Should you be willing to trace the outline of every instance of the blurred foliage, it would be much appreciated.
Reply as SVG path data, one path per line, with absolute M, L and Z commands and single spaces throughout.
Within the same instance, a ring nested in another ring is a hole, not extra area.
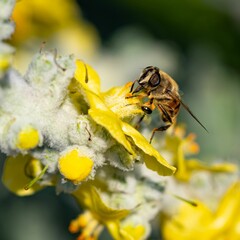
M 78 0 L 83 10 L 85 17 L 95 24 L 101 35 L 104 40 L 108 39 L 117 28 L 128 25 L 137 25 L 147 29 L 160 39 L 169 41 L 178 44 L 182 51 L 187 54 L 189 48 L 193 45 L 203 45 L 216 53 L 223 61 L 236 70 L 240 72 L 240 63 L 239 59 L 240 51 L 240 27 L 239 20 L 230 9 L 234 9 L 234 1 L 229 1 L 228 4 L 223 1 L 184 0 L 180 1 L 176 0 L 151 0 L 147 1 L 131 0 L 116 0 L 112 1 L 108 0 L 96 1 Z M 237 6 L 240 7 L 238 3 Z

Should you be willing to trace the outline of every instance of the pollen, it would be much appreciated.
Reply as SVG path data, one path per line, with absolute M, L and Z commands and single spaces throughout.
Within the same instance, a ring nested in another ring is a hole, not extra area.
M 85 179 L 91 173 L 93 165 L 93 161 L 89 158 L 85 156 L 81 156 L 80 152 L 76 149 L 75 149 L 68 152 L 59 159 L 59 165 L 58 163 L 60 173 L 67 179 L 77 184 L 78 183 Z
M 39 143 L 40 138 L 38 130 L 30 126 L 28 126 L 20 131 L 18 135 L 17 140 L 16 147 L 21 150 L 27 150 L 35 148 Z
M 137 97 L 132 97 L 132 93 L 129 93 L 132 83 L 130 82 L 121 87 L 115 87 L 104 93 L 103 94 L 105 102 L 105 103 L 109 109 L 115 113 L 120 119 L 122 119 L 135 116 L 137 115 L 141 115 L 143 113 L 140 106 L 140 99 Z

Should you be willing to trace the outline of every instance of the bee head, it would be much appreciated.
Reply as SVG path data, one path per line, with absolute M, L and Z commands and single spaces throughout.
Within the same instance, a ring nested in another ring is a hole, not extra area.
M 154 87 L 152 88 L 159 86 L 159 85 L 161 81 L 161 77 L 160 73 L 159 68 L 151 66 L 147 66 L 143 71 L 138 81 L 139 85 L 140 85 L 144 88 L 150 87 Z

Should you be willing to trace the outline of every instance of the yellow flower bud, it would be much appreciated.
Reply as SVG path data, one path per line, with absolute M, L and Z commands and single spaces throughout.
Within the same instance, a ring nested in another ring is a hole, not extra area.
M 35 148 L 39 143 L 40 138 L 38 130 L 30 126 L 28 126 L 20 131 L 18 135 L 17 140 L 16 146 L 21 150 L 27 150 Z
M 3 71 L 1 70 L 6 71 L 4 70 L 8 69 L 9 66 L 11 61 L 11 56 L 10 54 L 8 55 L 0 55 L 0 71 Z
M 43 169 L 43 165 L 41 163 L 38 159 L 33 158 L 31 159 L 26 163 L 25 168 L 25 173 L 28 177 L 33 178 L 34 178 L 41 174 L 41 173 Z
M 27 190 L 23 187 L 31 181 L 31 178 L 38 174 L 40 170 L 41 164 L 39 160 L 33 158 L 32 156 L 28 155 L 19 155 L 14 157 L 12 156 L 7 158 L 5 162 L 4 167 L 2 178 L 3 183 L 5 186 L 7 188 L 12 192 L 20 196 L 24 196 L 31 195 L 43 188 L 43 186 L 41 186 L 37 183 L 33 186 Z M 34 172 L 31 171 L 35 168 Z
M 59 164 L 58 164 L 60 172 L 65 178 L 74 182 L 75 183 L 77 183 L 83 180 L 91 173 L 93 165 L 93 161 L 89 158 L 85 156 L 81 156 L 80 152 L 76 149 L 74 149 L 69 152 L 68 152 L 59 159 Z

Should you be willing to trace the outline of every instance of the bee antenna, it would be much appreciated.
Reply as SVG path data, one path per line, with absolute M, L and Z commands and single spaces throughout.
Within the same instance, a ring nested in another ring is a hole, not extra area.
M 209 133 L 205 126 L 201 123 L 198 119 L 192 112 L 188 106 L 179 99 L 179 100 L 181 104 L 190 115 L 198 122 L 207 133 Z

